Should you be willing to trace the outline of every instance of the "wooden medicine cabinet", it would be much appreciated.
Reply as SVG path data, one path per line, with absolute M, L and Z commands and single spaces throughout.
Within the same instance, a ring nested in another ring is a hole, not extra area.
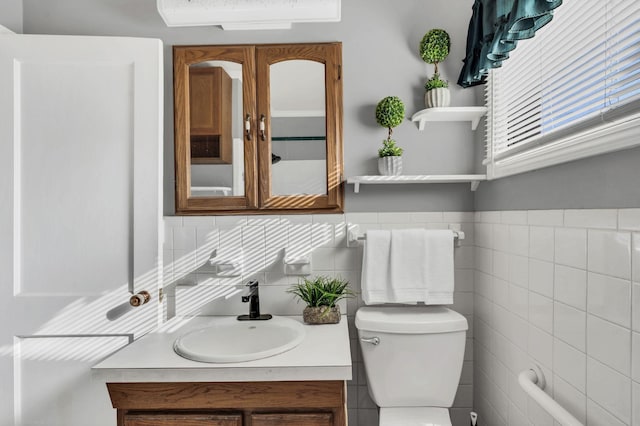
M 173 46 L 174 81 L 176 214 L 247 214 L 300 212 L 327 213 L 342 213 L 343 195 L 341 43 L 315 43 L 311 44 L 290 44 L 207 46 Z

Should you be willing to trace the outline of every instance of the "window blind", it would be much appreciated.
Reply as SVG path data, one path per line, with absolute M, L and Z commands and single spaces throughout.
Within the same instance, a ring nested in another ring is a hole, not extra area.
M 640 0 L 566 0 L 554 12 L 553 21 L 539 31 L 533 39 L 523 40 L 502 67 L 491 71 L 486 87 L 486 100 L 488 108 L 487 127 L 486 164 L 551 143 L 578 132 L 586 132 L 640 111 Z

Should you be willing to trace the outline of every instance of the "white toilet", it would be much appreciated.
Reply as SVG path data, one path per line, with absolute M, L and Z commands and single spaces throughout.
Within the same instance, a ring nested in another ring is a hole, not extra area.
M 366 306 L 356 312 L 355 324 L 358 330 L 370 396 L 379 407 L 379 426 L 452 426 L 448 409 L 453 403 L 461 373 L 468 325 L 464 316 L 443 306 Z

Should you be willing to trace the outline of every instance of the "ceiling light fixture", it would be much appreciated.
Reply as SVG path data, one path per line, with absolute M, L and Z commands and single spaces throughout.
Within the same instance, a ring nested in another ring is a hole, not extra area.
M 286 29 L 290 29 L 292 23 L 313 22 L 338 22 L 341 18 L 341 0 L 157 0 L 157 8 L 168 27 L 220 25 L 224 30 Z

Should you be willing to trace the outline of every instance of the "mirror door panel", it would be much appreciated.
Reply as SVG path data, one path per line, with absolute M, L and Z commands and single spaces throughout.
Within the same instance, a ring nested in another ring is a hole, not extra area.
M 259 141 L 258 150 L 260 183 L 259 188 L 260 203 L 263 207 L 273 209 L 317 209 L 340 208 L 342 197 L 340 179 L 342 164 L 341 126 L 342 108 L 342 97 L 340 69 L 341 45 L 335 44 L 305 44 L 262 46 L 256 47 L 258 115 L 266 117 L 265 141 Z
M 255 121 L 255 55 L 253 46 L 175 46 L 174 51 L 175 166 L 176 176 L 176 214 L 189 213 L 200 214 L 216 211 L 253 209 L 257 207 L 257 188 L 255 184 L 257 157 L 254 132 L 250 124 Z M 245 133 L 245 121 L 249 121 L 249 134 Z

